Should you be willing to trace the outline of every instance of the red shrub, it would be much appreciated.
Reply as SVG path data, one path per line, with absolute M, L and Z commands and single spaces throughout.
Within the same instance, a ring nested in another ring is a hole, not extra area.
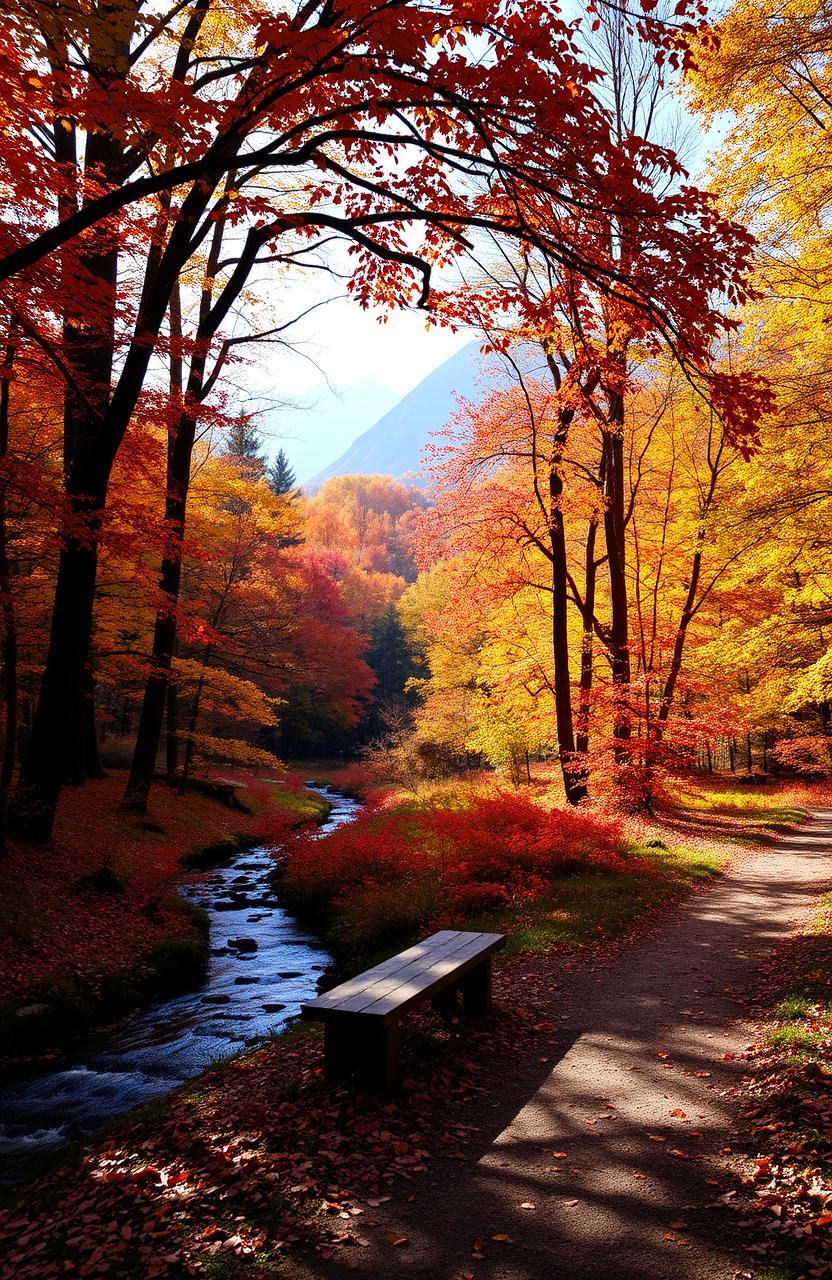
M 521 794 L 498 792 L 489 797 L 474 797 L 465 807 L 386 811 L 378 804 L 370 805 L 357 821 L 320 839 L 306 833 L 291 844 L 282 856 L 284 890 L 294 906 L 328 930 L 341 946 L 349 952 L 378 948 L 431 927 L 450 926 L 550 892 L 552 876 L 571 871 L 622 870 L 626 844 L 620 825 L 581 811 L 547 810 Z

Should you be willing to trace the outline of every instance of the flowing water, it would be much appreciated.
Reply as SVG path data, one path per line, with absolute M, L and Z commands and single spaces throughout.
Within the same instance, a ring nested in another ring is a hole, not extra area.
M 51 1070 L 0 1090 L 0 1182 L 12 1183 L 27 1175 L 69 1139 L 81 1137 L 113 1118 L 166 1093 L 205 1070 L 218 1059 L 251 1046 L 283 1026 L 316 991 L 317 981 L 332 959 L 320 942 L 303 930 L 277 900 L 269 877 L 275 866 L 269 847 L 259 847 L 236 856 L 232 861 L 184 884 L 180 892 L 205 911 L 210 919 L 211 958 L 205 983 L 197 989 L 147 1008 L 106 1031 L 79 1038 Z M 321 834 L 352 820 L 361 806 L 357 801 L 317 788 L 333 806 Z

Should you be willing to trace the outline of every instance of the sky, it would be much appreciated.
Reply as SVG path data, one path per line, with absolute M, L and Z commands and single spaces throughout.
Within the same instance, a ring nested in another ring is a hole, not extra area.
M 292 348 L 270 347 L 256 351 L 242 378 L 253 407 L 262 410 L 255 419 L 271 456 L 283 447 L 301 483 L 341 456 L 351 442 L 378 420 L 393 404 L 471 340 L 471 333 L 427 326 L 424 314 L 414 310 L 392 312 L 380 323 L 380 313 L 364 311 L 354 302 L 340 297 L 312 311 L 292 329 Z M 322 298 L 321 292 L 301 282 L 291 292 L 296 313 Z M 363 384 L 376 384 L 390 393 L 385 401 Z M 341 398 L 348 388 L 357 388 L 358 394 Z
M 380 382 L 401 397 L 419 383 L 426 375 L 470 341 L 470 334 L 465 331 L 455 334 L 446 329 L 427 328 L 423 315 L 413 312 L 393 312 L 384 323 L 379 323 L 377 316 L 348 301 L 336 301 L 317 311 L 309 320 L 309 337 L 303 346 L 310 359 L 316 359 L 318 367 L 304 359 L 290 359 L 291 372 L 287 369 L 292 390 L 302 391 L 322 382 L 322 370 L 335 386 L 345 386 L 365 380 Z

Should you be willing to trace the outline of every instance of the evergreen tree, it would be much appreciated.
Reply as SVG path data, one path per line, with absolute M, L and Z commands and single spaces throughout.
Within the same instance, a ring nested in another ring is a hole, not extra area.
M 413 700 L 406 688 L 408 681 L 421 673 L 420 657 L 411 650 L 396 606 L 391 604 L 373 624 L 370 639 L 372 643 L 364 658 L 376 676 L 375 698 L 376 704 L 399 703 L 409 704 Z
M 274 495 L 280 497 L 291 493 L 296 487 L 296 475 L 284 450 L 280 448 L 274 460 L 266 469 L 266 478 L 270 489 Z
M 246 471 L 250 470 L 255 479 L 264 473 L 266 466 L 264 455 L 264 443 L 261 435 L 248 419 L 241 417 L 230 426 L 227 435 L 225 453 L 241 462 Z

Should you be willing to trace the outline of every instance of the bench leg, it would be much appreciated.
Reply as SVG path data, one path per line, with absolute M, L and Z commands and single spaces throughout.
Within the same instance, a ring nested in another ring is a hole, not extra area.
M 431 998 L 432 1007 L 435 1011 L 444 1014 L 452 1014 L 457 1010 L 458 1006 L 459 987 L 455 984 L 451 984 Z
M 324 1072 L 326 1082 L 332 1085 L 352 1081 L 383 1091 L 393 1092 L 401 1088 L 399 1024 L 361 1024 L 348 1022 L 344 1024 L 334 1019 L 325 1023 Z
M 460 988 L 462 992 L 464 1009 L 467 1014 L 478 1016 L 483 1016 L 491 1012 L 492 1002 L 492 963 L 490 955 L 485 960 L 462 979 L 460 983 Z

